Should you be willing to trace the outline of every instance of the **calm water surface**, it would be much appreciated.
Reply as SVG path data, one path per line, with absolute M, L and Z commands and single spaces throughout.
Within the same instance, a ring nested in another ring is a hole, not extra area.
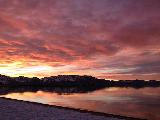
M 108 113 L 120 115 L 136 117 L 141 118 L 146 118 L 150 120 L 160 120 L 160 87 L 156 88 L 142 88 L 138 89 L 132 88 L 127 88 L 113 87 L 111 88 L 107 88 L 88 93 L 83 93 L 65 94 L 61 94 L 54 92 L 50 92 L 40 91 L 32 92 L 14 93 L 9 93 L 5 95 L 1 95 L 1 96 L 9 98 L 13 98 L 15 99 L 31 101 L 53 105 L 67 106 L 75 108 L 87 109 L 89 110 Z

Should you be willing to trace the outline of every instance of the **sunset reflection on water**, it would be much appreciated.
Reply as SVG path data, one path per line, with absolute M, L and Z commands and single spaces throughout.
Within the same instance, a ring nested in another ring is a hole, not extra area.
M 136 117 L 141 118 L 145 118 L 155 120 L 159 120 L 160 118 L 159 112 L 160 110 L 160 102 L 159 104 L 160 98 L 160 87 L 156 88 L 142 88 L 138 89 L 132 88 L 122 88 L 115 87 L 111 88 L 107 88 L 89 93 L 82 93 L 64 94 L 60 94 L 52 92 L 46 92 L 42 91 L 32 92 L 14 93 L 10 93 L 6 95 L 3 95 L 4 97 L 22 100 L 31 101 L 47 104 L 53 105 L 66 106 L 76 108 L 86 109 L 94 111 L 102 112 L 120 115 Z

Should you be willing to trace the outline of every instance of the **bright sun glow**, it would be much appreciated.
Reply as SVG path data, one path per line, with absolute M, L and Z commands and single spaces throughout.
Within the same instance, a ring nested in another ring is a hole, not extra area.
M 48 66 L 37 66 L 25 67 L 21 66 L 21 63 L 20 62 L 16 62 L 14 63 L 8 64 L 1 66 L 0 67 L 0 73 L 3 74 L 11 76 L 19 76 L 24 75 L 31 76 L 31 74 L 35 74 L 40 72 L 42 73 L 46 73 L 48 71 L 52 71 L 53 69 L 52 67 Z

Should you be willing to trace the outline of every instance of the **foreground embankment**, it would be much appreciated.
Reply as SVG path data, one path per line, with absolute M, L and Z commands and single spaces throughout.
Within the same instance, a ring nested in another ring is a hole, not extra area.
M 29 102 L 14 100 L 6 98 L 0 98 L 0 119 L 3 120 L 135 120 L 137 119 L 126 117 L 120 116 L 116 115 L 118 116 L 107 114 L 99 113 L 95 112 L 91 112 L 83 110 L 79 110 L 75 109 L 62 107 L 56 106 L 44 105 L 44 104 Z

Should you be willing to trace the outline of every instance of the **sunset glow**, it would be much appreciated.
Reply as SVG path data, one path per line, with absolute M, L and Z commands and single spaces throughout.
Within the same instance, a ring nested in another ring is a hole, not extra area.
M 0 0 L 0 74 L 12 76 L 24 76 L 33 77 L 35 76 L 40 77 L 65 74 L 91 75 L 100 78 L 112 79 L 116 80 L 119 79 L 160 79 L 160 12 L 160 0 L 121 0 L 121 2 L 117 2 L 117 0 Z

